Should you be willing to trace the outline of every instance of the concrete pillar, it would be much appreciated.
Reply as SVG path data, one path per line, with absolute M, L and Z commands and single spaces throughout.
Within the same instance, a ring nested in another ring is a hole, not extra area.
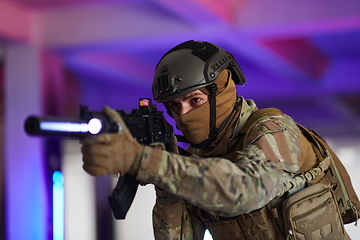
M 4 82 L 4 68 L 2 60 L 1 51 L 1 44 L 0 46 L 0 240 L 5 240 L 5 229 L 4 208 L 4 172 L 5 174 L 4 167 L 4 114 Z
M 52 182 L 49 178 L 51 170 L 44 157 L 48 154 L 44 147 L 44 139 L 36 137 L 31 137 L 27 136 L 24 130 L 24 122 L 27 117 L 32 114 L 37 115 L 43 115 L 45 109 L 50 106 L 57 108 L 56 104 L 50 104 L 56 96 L 47 97 L 44 93 L 45 88 L 50 88 L 48 83 L 54 80 L 46 69 L 55 69 L 51 68 L 59 64 L 52 60 L 45 59 L 42 50 L 35 46 L 8 44 L 6 51 L 5 64 L 5 142 L 4 146 L 5 158 L 5 209 L 6 239 L 10 240 L 35 239 L 42 240 L 51 239 L 52 233 L 51 198 L 51 190 Z M 60 80 L 61 76 L 60 72 L 53 71 L 56 79 Z

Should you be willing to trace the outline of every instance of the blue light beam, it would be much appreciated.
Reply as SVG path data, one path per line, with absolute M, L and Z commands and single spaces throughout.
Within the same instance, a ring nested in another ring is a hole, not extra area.
M 53 174 L 53 240 L 64 240 L 64 187 L 63 182 L 64 184 L 64 179 L 63 174 L 59 171 L 55 171 Z

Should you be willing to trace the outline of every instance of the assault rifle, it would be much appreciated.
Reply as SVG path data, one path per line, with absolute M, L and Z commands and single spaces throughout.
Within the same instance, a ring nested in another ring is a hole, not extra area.
M 25 130 L 30 135 L 39 136 L 58 137 L 75 138 L 79 139 L 92 134 L 111 133 L 119 132 L 119 124 L 110 121 L 104 113 L 99 111 L 89 111 L 87 106 L 80 106 L 80 115 L 79 119 L 75 119 L 55 117 L 46 117 L 32 116 L 28 117 L 25 123 Z M 169 149 L 173 133 L 173 128 L 165 119 L 162 111 L 157 110 L 156 105 L 152 105 L 150 98 L 140 98 L 139 105 L 139 109 L 133 109 L 130 114 L 126 114 L 123 110 L 117 110 L 133 137 L 140 143 L 147 145 L 154 142 L 161 142 L 165 144 L 166 149 Z M 125 174 L 120 176 L 115 188 L 112 193 L 108 198 L 109 204 L 116 219 L 125 219 L 126 214 L 130 207 L 135 196 L 139 183 L 134 175 Z

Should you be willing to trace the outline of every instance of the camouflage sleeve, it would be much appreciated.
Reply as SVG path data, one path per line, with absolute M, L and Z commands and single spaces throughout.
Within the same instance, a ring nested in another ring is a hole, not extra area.
M 290 117 L 282 115 L 263 119 L 250 129 L 246 138 L 246 144 L 243 150 L 237 152 L 236 157 L 231 161 L 224 158 L 202 158 L 195 156 L 185 157 L 152 148 L 146 147 L 138 174 L 138 179 L 145 182 L 150 182 L 172 194 L 188 201 L 192 204 L 210 212 L 223 216 L 235 216 L 253 211 L 265 205 L 276 196 L 282 192 L 291 179 L 292 174 L 299 171 L 298 162 L 300 147 L 299 133 L 296 125 Z
M 154 236 L 156 240 L 175 240 L 179 239 L 186 240 L 203 240 L 204 233 L 205 229 L 197 218 L 197 216 L 191 216 L 191 213 L 188 212 L 189 204 L 182 199 L 163 190 L 156 187 L 156 202 L 153 209 L 153 228 Z M 178 153 L 176 142 L 177 143 L 175 135 L 173 141 L 172 139 L 173 146 L 170 146 L 170 151 Z M 152 143 L 150 147 L 165 149 L 163 144 Z
M 154 235 L 156 240 L 162 240 L 193 239 L 192 236 L 191 220 L 188 216 L 187 210 L 182 199 L 166 192 L 156 187 L 156 201 L 155 205 L 153 209 L 153 225 Z

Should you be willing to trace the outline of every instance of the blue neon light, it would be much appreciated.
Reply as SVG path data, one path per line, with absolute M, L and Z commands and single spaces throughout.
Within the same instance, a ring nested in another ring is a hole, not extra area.
M 64 179 L 63 174 L 59 171 L 55 171 L 53 174 L 53 240 L 64 240 L 64 185 L 63 187 Z

